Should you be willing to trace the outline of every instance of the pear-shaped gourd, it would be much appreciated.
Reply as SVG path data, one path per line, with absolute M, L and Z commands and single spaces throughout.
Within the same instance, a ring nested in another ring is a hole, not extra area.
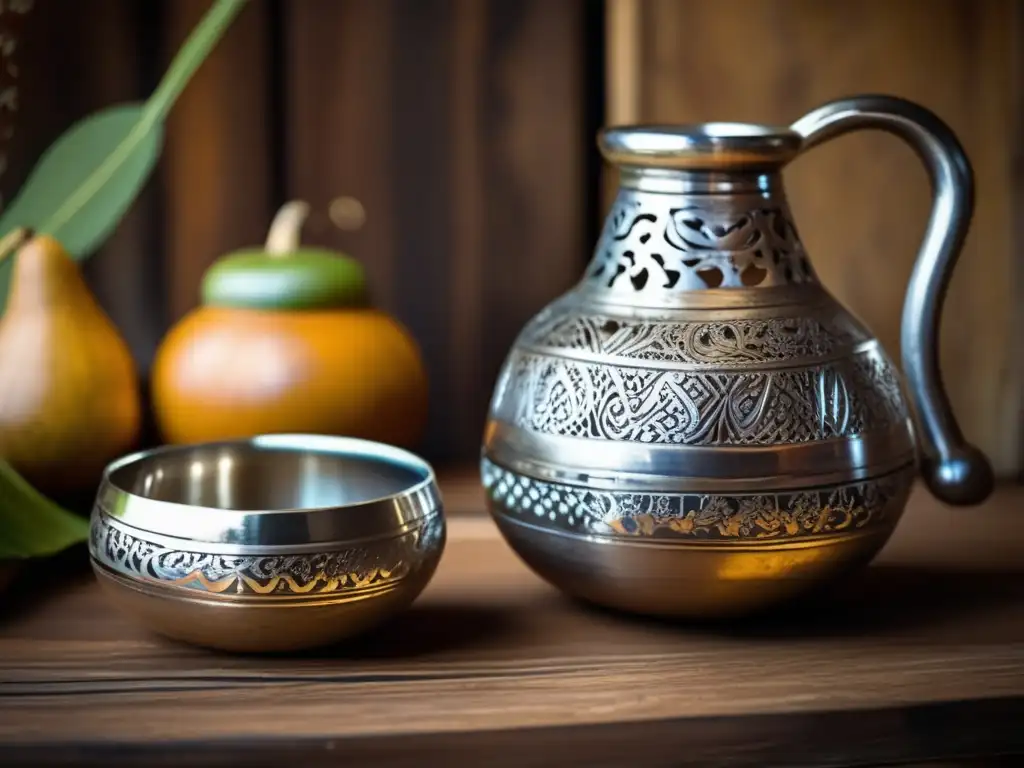
M 427 378 L 418 347 L 407 331 L 393 318 L 368 304 L 363 269 L 356 260 L 328 250 L 300 246 L 298 234 L 309 209 L 304 202 L 285 204 L 272 224 L 264 249 L 241 250 L 221 258 L 204 275 L 201 288 L 202 305 L 180 321 L 164 339 L 155 358 L 152 378 L 154 411 L 164 440 L 175 444 L 249 437 L 269 433 L 312 433 L 351 436 L 411 447 L 419 440 L 426 418 Z
M 140 427 L 141 411 L 137 374 L 129 348 L 87 286 L 77 266 L 58 241 L 44 234 L 32 238 L 17 254 L 7 308 L 0 321 L 0 455 L 34 486 L 51 496 L 79 492 L 96 485 L 106 463 L 134 447 Z

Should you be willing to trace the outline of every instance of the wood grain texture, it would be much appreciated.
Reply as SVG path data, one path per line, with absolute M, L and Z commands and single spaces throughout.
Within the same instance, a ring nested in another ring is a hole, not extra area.
M 588 768 L 673 768 L 720 765 L 756 768 L 819 768 L 898 765 L 908 768 L 1017 768 L 1023 756 L 1019 730 L 1020 700 L 1000 699 L 871 711 L 811 714 L 798 717 L 763 715 L 738 719 L 705 717 L 682 720 L 615 724 L 613 728 L 573 727 L 478 731 L 459 734 L 457 738 L 441 733 L 387 735 L 382 737 L 249 739 L 234 742 L 165 744 L 158 747 L 139 743 L 14 746 L 0 749 L 0 755 L 14 764 L 65 766 L 166 766 L 279 768 L 283 765 L 301 765 L 310 768 L 345 765 L 411 768 L 426 765 L 459 765 L 522 768 L 581 766 Z M 941 762 L 932 757 L 921 763 L 914 755 L 943 755 Z
M 582 30 L 584 9 L 579 3 L 410 0 L 290 0 L 285 6 L 288 22 L 288 195 L 308 199 L 314 207 L 309 239 L 352 253 L 366 265 L 375 299 L 409 328 L 423 349 L 431 379 L 432 405 L 425 451 L 435 461 L 476 456 L 490 393 L 502 360 L 523 323 L 578 278 L 588 256 L 584 230 L 584 186 Z M 325 216 L 329 202 L 341 194 L 359 198 L 368 213 L 365 225 L 355 234 L 331 229 Z
M 162 162 L 165 201 L 164 232 L 166 238 L 165 265 L 170 288 L 168 321 L 173 323 L 198 303 L 201 275 L 216 259 L 230 251 L 262 242 L 271 219 L 269 116 L 269 3 L 248 3 L 198 71 L 168 117 L 166 146 Z M 166 36 L 163 40 L 168 61 L 210 5 L 209 0 L 177 0 L 164 4 Z
M 1024 494 L 1004 488 L 981 510 L 944 509 L 918 491 L 897 533 L 874 566 L 823 600 L 766 622 L 702 627 L 642 621 L 588 608 L 566 600 L 526 570 L 499 538 L 483 511 L 474 471 L 443 480 L 444 497 L 461 499 L 462 513 L 451 515 L 449 546 L 434 581 L 413 609 L 387 626 L 353 643 L 295 657 L 234 657 L 172 644 L 150 635 L 107 607 L 89 576 L 22 574 L 0 621 L 0 754 L 68 762 L 167 764 L 173 754 L 215 766 L 250 757 L 260 766 L 299 757 L 316 765 L 360 757 L 384 765 L 401 765 L 463 747 L 487 765 L 589 764 L 684 765 L 735 760 L 737 764 L 831 765 L 1024 752 L 1024 732 L 1009 726 L 1024 716 Z
M 965 434 L 990 453 L 1000 474 L 1012 477 L 1023 464 L 1021 406 L 1024 401 L 1015 277 L 1024 267 L 1016 221 L 1020 203 L 1020 178 L 1011 159 L 1018 155 L 1020 117 L 1013 54 L 1021 14 L 1014 0 L 902 0 L 847 0 L 823 3 L 812 0 L 651 0 L 640 4 L 638 119 L 649 122 L 690 122 L 730 120 L 787 124 L 824 101 L 855 93 L 884 92 L 919 101 L 949 122 L 968 150 L 976 173 L 976 212 L 972 229 L 951 287 L 942 328 L 941 356 L 946 383 Z M 836 141 L 798 160 L 787 173 L 787 184 L 799 228 L 821 278 L 842 301 L 867 321 L 890 352 L 897 354 L 903 296 L 926 220 L 930 196 L 925 172 L 908 148 L 889 135 L 863 134 Z
M 1024 296 L 1024 268 L 1018 267 L 1024 258 L 1019 247 L 1024 241 L 1024 142 L 1017 141 L 1012 144 L 1010 156 L 1013 182 L 1012 187 L 1011 207 L 1013 222 L 1011 241 L 1018 252 L 1017 265 L 1012 286 L 1015 297 Z M 1016 2 L 1013 6 L 1013 17 L 1010 26 L 1012 59 L 1014 78 L 1017 83 L 1024 83 L 1024 5 Z M 1024 381 L 1024 333 L 1019 333 L 1024 326 L 1024 302 L 1018 299 L 1013 302 L 1014 310 L 1011 319 L 1017 332 L 1009 335 L 1015 342 L 1016 356 L 1010 358 L 1013 369 L 1011 376 L 1020 381 Z M 1013 125 L 1010 133 L 1015 136 L 1024 136 L 1024 88 L 1017 87 L 1013 95 Z M 1018 402 L 1018 423 L 1022 425 L 1018 439 L 1019 456 L 1024 456 L 1024 396 Z M 1017 480 L 1024 485 L 1024 459 L 1019 466 Z
M 137 33 L 149 9 L 119 0 L 99 0 L 86 4 L 45 1 L 35 3 L 15 44 L 18 66 L 19 110 L 2 185 L 4 199 L 10 199 L 24 182 L 43 151 L 75 122 L 98 110 L 119 103 L 138 100 L 156 76 L 157 61 L 147 52 L 145 40 Z M 162 331 L 160 258 L 151 236 L 158 218 L 154 185 L 149 185 L 105 244 L 83 267 L 85 276 L 102 305 L 120 329 L 137 359 L 146 365 Z

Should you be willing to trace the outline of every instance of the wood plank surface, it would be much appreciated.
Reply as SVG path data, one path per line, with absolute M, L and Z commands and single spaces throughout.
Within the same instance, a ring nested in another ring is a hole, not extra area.
M 295 657 L 246 657 L 212 653 L 158 639 L 108 607 L 87 572 L 24 572 L 11 589 L 0 623 L 0 756 L 85 764 L 170 764 L 172 757 L 226 765 L 244 755 L 261 765 L 299 755 L 316 765 L 361 756 L 378 764 L 409 764 L 426 749 L 439 756 L 461 745 L 487 764 L 541 765 L 588 759 L 587 764 L 683 765 L 700 758 L 751 764 L 850 764 L 1024 751 L 1024 732 L 1013 726 L 1024 714 L 1024 491 L 1004 488 L 986 507 L 968 511 L 943 508 L 919 491 L 889 546 L 867 572 L 822 600 L 760 622 L 711 627 L 636 620 L 586 607 L 565 599 L 524 568 L 484 515 L 473 472 L 449 478 L 442 486 L 453 507 L 448 548 L 436 577 L 415 607 L 392 623 L 352 643 Z
M 1024 15 L 1015 0 L 845 0 L 827 3 L 816 0 L 609 0 L 609 70 L 635 73 L 635 83 L 618 76 L 609 80 L 609 104 L 635 121 L 677 123 L 727 120 L 788 124 L 826 100 L 861 93 L 887 93 L 919 101 L 947 121 L 959 136 L 972 161 L 976 176 L 976 209 L 973 225 L 951 286 L 942 331 L 941 357 L 945 381 L 964 432 L 990 454 L 999 473 L 1010 478 L 1024 468 L 1024 390 L 1018 292 L 1024 265 L 1018 220 L 1024 188 L 1020 171 L 1020 83 L 1016 56 Z M 899 352 L 899 325 L 905 288 L 924 229 L 930 200 L 927 176 L 914 154 L 894 137 L 865 132 L 836 141 L 798 159 L 786 173 L 786 183 L 801 236 L 822 279 L 844 304 L 864 318 L 892 354 Z

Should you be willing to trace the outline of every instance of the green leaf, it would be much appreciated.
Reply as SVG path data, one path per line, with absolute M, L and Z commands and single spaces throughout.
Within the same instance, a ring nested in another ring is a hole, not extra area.
M 0 559 L 18 559 L 53 555 L 73 545 L 87 540 L 89 532 L 89 521 L 63 509 L 39 493 L 7 463 L 0 459 Z
M 145 108 L 143 104 L 128 104 L 109 108 L 80 120 L 69 129 L 44 153 L 18 195 L 0 217 L 0 232 L 6 233 L 19 225 L 49 234 L 59 239 L 67 251 L 78 259 L 90 255 L 113 229 L 126 211 L 149 176 L 159 156 L 163 137 L 162 125 L 158 124 L 145 131 L 139 131 L 139 123 Z
M 160 124 L 134 137 L 145 108 L 141 103 L 110 108 L 77 122 L 48 149 L 33 170 L 22 190 L 0 217 L 0 232 L 5 234 L 20 226 L 51 235 L 58 239 L 73 258 L 81 260 L 89 256 L 105 241 L 127 211 L 148 179 L 160 155 L 164 130 Z M 14 259 L 9 258 L 0 263 L 0 315 L 5 305 Z M 82 200 L 72 213 L 61 214 L 61 200 L 74 202 L 76 196 Z M 88 180 L 98 176 L 97 169 L 105 165 L 109 168 L 104 174 L 104 183 L 87 185 Z
M 193 74 L 248 0 L 216 0 L 179 51 L 160 84 L 145 104 L 131 104 L 110 108 L 77 122 L 48 149 L 9 208 L 0 217 L 0 238 L 20 226 L 55 237 L 76 261 L 85 259 L 98 249 L 118 224 L 147 181 L 161 152 L 164 119 Z M 0 261 L 0 315 L 6 305 L 13 259 Z

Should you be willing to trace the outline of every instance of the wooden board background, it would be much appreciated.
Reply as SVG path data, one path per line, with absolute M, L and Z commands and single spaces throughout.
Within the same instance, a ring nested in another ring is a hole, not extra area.
M 1022 467 L 1022 315 L 1019 310 L 1024 258 L 1021 249 L 1021 68 L 1017 58 L 1022 12 L 1015 0 L 719 0 L 607 0 L 609 122 L 691 122 L 729 120 L 788 124 L 826 100 L 864 92 L 891 93 L 921 102 L 951 124 L 970 154 L 976 174 L 976 210 L 973 226 L 949 294 L 942 330 L 941 357 L 947 386 L 965 434 L 988 452 L 1001 475 L 1015 475 Z M 902 299 L 928 212 L 929 190 L 925 172 L 909 149 L 891 136 L 864 133 L 839 140 L 797 160 L 785 176 L 801 235 L 824 282 L 846 305 L 866 320 L 892 354 L 898 354 Z

